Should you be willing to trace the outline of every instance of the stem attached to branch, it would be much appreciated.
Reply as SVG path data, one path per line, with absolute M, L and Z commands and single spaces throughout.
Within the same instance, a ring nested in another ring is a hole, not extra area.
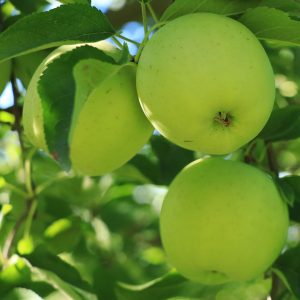
M 152 17 L 155 22 L 156 23 L 160 22 L 159 21 L 157 16 L 150 3 L 147 3 L 146 5 Z
M 146 37 L 148 29 L 147 22 L 147 16 L 146 7 L 145 3 L 141 3 L 142 15 L 143 24 L 144 28 L 144 34 Z

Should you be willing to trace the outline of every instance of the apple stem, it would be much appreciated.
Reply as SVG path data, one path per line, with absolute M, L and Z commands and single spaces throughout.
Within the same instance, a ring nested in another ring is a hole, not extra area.
M 227 127 L 232 123 L 232 118 L 230 114 L 226 112 L 218 112 L 217 115 L 216 115 L 214 120 L 224 126 Z

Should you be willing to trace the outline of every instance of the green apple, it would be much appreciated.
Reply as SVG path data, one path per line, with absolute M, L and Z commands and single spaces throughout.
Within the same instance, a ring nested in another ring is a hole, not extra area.
M 140 57 L 137 75 L 137 87 L 139 98 L 145 113 L 156 129 L 172 142 L 185 148 L 209 154 L 224 154 L 232 152 L 248 142 L 258 134 L 267 122 L 273 107 L 275 95 L 274 75 L 268 58 L 263 48 L 255 36 L 242 24 L 230 18 L 210 13 L 196 13 L 177 18 L 158 30 L 146 45 Z
M 287 206 L 283 201 L 271 177 L 256 168 L 240 162 L 225 160 L 218 158 L 209 158 L 196 161 L 187 166 L 175 179 L 172 183 L 163 204 L 160 221 L 160 226 L 162 242 L 169 260 L 183 275 L 192 280 L 207 284 L 218 284 L 230 281 L 251 280 L 262 274 L 276 259 L 283 247 L 286 239 L 289 222 Z
M 1 95 L 7 83 L 10 79 L 11 67 L 11 62 L 12 61 L 8 60 L 3 62 L 0 64 L 0 95 Z
M 95 59 L 83 59 L 73 68 L 73 74 L 76 84 L 76 90 L 70 128 L 68 133 L 69 155 L 73 169 L 83 174 L 95 176 L 110 172 L 124 164 L 135 155 L 151 136 L 153 128 L 145 116 L 139 104 L 135 85 L 136 77 L 136 65 L 131 63 L 121 66 L 103 62 Z M 49 151 L 44 129 L 42 104 L 38 90 L 38 81 L 49 63 L 64 53 L 73 49 L 79 45 L 59 47 L 43 61 L 36 71 L 29 85 L 24 104 L 24 113 L 23 120 L 25 132 L 29 139 L 36 147 Z M 91 45 L 102 50 L 115 59 L 121 57 L 121 52 L 116 50 L 112 45 L 106 42 L 102 42 Z

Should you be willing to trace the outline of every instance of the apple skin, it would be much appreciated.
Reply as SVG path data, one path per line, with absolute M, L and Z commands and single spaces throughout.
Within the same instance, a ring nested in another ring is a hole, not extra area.
M 117 72 L 109 76 L 94 89 L 84 103 L 77 117 L 72 119 L 72 123 L 69 132 L 70 157 L 73 169 L 84 175 L 96 176 L 110 172 L 120 167 L 133 157 L 142 147 L 148 140 L 153 132 L 153 128 L 141 109 L 136 91 L 136 66 L 130 63 L 122 68 Z M 29 85 L 24 104 L 24 110 L 23 121 L 25 133 L 33 145 L 49 153 L 45 137 L 42 106 L 40 97 L 37 90 L 39 80 L 44 70 L 50 62 L 67 51 L 74 49 L 77 45 L 60 47 L 48 56 L 37 69 Z M 109 42 L 101 42 L 93 44 L 89 44 L 102 50 L 116 60 L 120 57 L 121 52 L 116 50 Z
M 130 64 L 123 68 L 113 76 L 108 78 L 91 93 L 83 107 L 77 120 L 70 146 L 70 155 L 72 163 L 74 169 L 79 170 L 84 174 L 97 175 L 106 173 L 119 167 L 135 155 L 141 147 L 145 144 L 152 134 L 153 128 L 145 116 L 139 104 L 135 88 L 136 78 L 136 65 Z
M 274 261 L 280 253 L 286 240 L 289 222 L 287 206 L 283 201 L 271 177 L 259 170 L 243 163 L 215 158 L 194 161 L 180 172 L 171 185 L 163 203 L 160 220 L 160 226 L 162 242 L 169 260 L 177 269 L 181 273 L 189 279 L 205 284 L 220 284 L 229 281 L 240 281 L 253 279 L 265 271 Z
M 137 76 L 137 88 L 140 101 L 145 113 L 156 129 L 169 140 L 184 148 L 210 154 L 226 154 L 234 151 L 254 138 L 261 130 L 267 122 L 273 107 L 275 95 L 274 75 L 268 58 L 263 48 L 253 33 L 240 23 L 230 18 L 210 13 L 196 13 L 177 18 L 158 30 L 146 45 L 139 60 Z

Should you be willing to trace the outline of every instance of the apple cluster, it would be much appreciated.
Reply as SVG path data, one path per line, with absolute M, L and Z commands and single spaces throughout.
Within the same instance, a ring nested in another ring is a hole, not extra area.
M 124 164 L 137 153 L 150 137 L 154 126 L 165 138 L 182 147 L 210 155 L 220 155 L 231 153 L 255 138 L 267 122 L 274 104 L 275 91 L 274 76 L 267 54 L 255 36 L 239 22 L 226 17 L 209 13 L 196 13 L 177 18 L 159 29 L 147 43 L 137 65 L 131 62 L 116 64 L 122 54 L 105 41 L 91 45 L 106 53 L 115 63 L 100 62 L 92 58 L 82 60 L 70 69 L 76 83 L 75 96 L 72 103 L 73 111 L 66 129 L 67 134 L 68 155 L 74 170 L 87 175 L 100 175 L 114 170 Z M 284 246 L 289 222 L 287 208 L 274 182 L 270 176 L 254 167 L 238 162 L 213 157 L 196 161 L 185 168 L 174 180 L 164 201 L 160 221 L 162 242 L 170 262 L 186 277 L 207 284 L 218 284 L 233 280 L 249 280 L 261 275 L 274 261 Z M 45 115 L 55 110 L 42 93 L 38 85 L 48 65 L 64 54 L 80 46 L 76 45 L 58 48 L 45 59 L 35 73 L 28 88 L 24 108 L 24 128 L 29 140 L 39 148 L 51 153 L 49 136 L 44 120 Z

